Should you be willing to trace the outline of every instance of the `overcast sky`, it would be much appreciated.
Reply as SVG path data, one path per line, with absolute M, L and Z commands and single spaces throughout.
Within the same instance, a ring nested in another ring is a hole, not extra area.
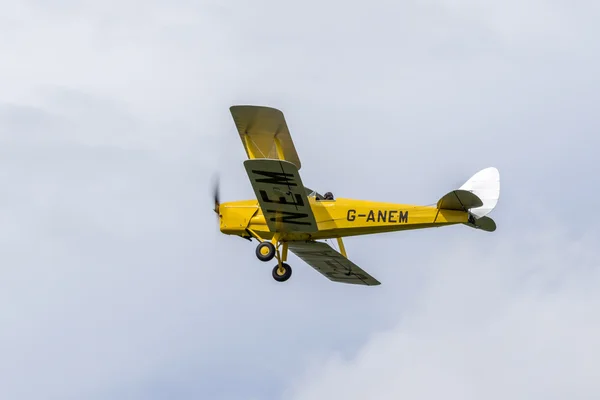
M 594 1 L 566 2 L 389 1 L 349 2 L 206 1 L 138 2 L 132 0 L 95 2 L 0 1 L 0 216 L 0 399 L 321 399 L 325 398 L 430 399 L 593 399 L 600 397 L 600 275 L 598 189 L 600 30 L 600 6 Z M 499 229 L 491 234 L 462 226 L 346 239 L 348 257 L 383 283 L 379 287 L 361 287 L 332 283 L 292 255 L 293 277 L 283 285 L 271 279 L 271 266 L 255 259 L 255 243 L 220 234 L 211 202 L 211 178 L 220 173 L 223 201 L 254 197 L 242 164 L 245 154 L 227 107 L 234 104 L 269 105 L 283 110 L 302 162 L 301 176 L 307 186 L 335 196 L 431 205 L 483 167 L 496 166 L 501 174 L 501 198 L 492 215 Z

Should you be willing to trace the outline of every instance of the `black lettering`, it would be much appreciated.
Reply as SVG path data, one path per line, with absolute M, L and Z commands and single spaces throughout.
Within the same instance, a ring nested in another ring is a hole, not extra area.
M 369 221 L 373 221 L 374 223 L 375 219 L 373 210 L 370 210 L 370 211 L 367 217 L 366 221 L 368 222 Z
M 408 211 L 404 212 L 400 211 L 400 221 L 398 222 L 403 222 L 407 223 L 408 221 Z
M 332 277 L 336 277 L 337 274 L 341 274 L 348 275 L 352 272 L 351 269 L 341 264 L 337 261 L 335 260 L 325 260 L 324 263 L 325 264 L 329 267 L 330 267 L 332 271 L 326 273 L 326 275 Z
M 367 215 L 365 214 L 358 214 L 358 217 L 363 217 L 363 218 Z
M 261 197 L 264 202 L 269 203 L 297 206 L 303 206 L 305 205 L 303 201 L 302 196 L 298 194 L 293 194 L 296 198 L 295 202 L 288 202 L 286 198 L 284 197 L 280 197 L 279 200 L 271 200 L 268 196 L 267 192 L 263 190 L 260 190 Z
M 354 221 L 356 218 L 355 213 L 356 215 L 356 210 L 350 209 L 349 209 L 347 213 L 347 220 L 350 221 Z
M 392 214 L 398 212 L 395 210 L 390 210 L 389 215 L 388 223 L 389 222 L 395 222 L 393 223 L 397 222 L 396 220 L 392 219 Z
M 294 250 L 295 253 L 299 256 L 305 256 L 326 257 L 331 257 L 331 255 L 330 251 L 324 250 L 325 251 L 315 250 L 303 250 L 297 251 L 299 250 Z
M 282 215 L 277 217 L 270 217 L 270 221 L 287 223 L 291 224 L 302 225 L 311 225 L 311 223 L 309 222 L 295 221 L 296 219 L 300 219 L 308 217 L 310 215 L 303 213 L 298 213 L 286 211 L 274 210 L 267 210 L 268 213 L 274 213 Z
M 297 186 L 293 179 L 295 175 L 286 173 L 278 172 L 264 171 L 256 170 L 252 170 L 253 173 L 265 176 L 268 178 L 255 179 L 255 182 L 260 183 L 266 183 L 276 185 Z
M 295 193 L 294 196 L 296 200 L 296 202 L 292 203 L 288 203 L 295 206 L 298 206 L 303 207 L 305 204 L 303 200 L 303 196 L 299 194 Z
M 378 215 L 378 222 L 382 222 L 380 221 L 386 222 L 386 219 L 387 211 L 383 211 L 379 210 Z

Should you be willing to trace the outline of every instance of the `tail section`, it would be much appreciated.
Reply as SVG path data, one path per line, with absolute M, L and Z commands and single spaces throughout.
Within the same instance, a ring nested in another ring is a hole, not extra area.
M 496 206 L 498 202 L 500 191 L 500 182 L 499 171 L 493 167 L 489 167 L 478 172 L 460 187 L 460 190 L 465 190 L 471 192 L 481 199 L 483 205 L 479 207 L 472 209 L 471 212 L 474 216 L 480 218 L 485 216 L 491 212 Z
M 473 228 L 480 229 L 485 231 L 492 232 L 496 230 L 496 225 L 495 221 L 491 218 L 486 216 L 478 218 L 470 214 L 469 221 L 464 224 Z
M 458 189 L 448 193 L 439 200 L 437 204 L 437 209 L 456 210 L 461 210 L 469 213 L 469 220 L 465 224 L 474 228 L 480 229 L 491 232 L 496 229 L 496 225 L 493 219 L 486 216 L 496 207 L 499 198 L 500 186 L 499 173 L 497 169 L 493 167 L 489 167 L 478 172 L 474 175 Z
M 437 208 L 447 210 L 456 210 L 468 212 L 472 208 L 484 206 L 482 200 L 476 195 L 468 191 L 459 189 L 448 193 L 441 198 L 437 203 Z

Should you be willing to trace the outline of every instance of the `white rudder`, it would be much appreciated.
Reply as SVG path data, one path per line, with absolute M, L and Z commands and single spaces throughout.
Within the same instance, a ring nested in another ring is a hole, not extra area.
M 489 167 L 478 172 L 474 175 L 461 186 L 459 190 L 465 190 L 471 192 L 481 199 L 483 205 L 479 207 L 470 209 L 470 213 L 479 218 L 483 217 L 491 212 L 496 206 L 498 202 L 500 191 L 500 182 L 499 171 L 493 167 Z

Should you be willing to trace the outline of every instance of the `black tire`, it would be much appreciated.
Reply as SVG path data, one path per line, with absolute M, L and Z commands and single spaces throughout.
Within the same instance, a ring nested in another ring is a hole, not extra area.
M 277 265 L 273 268 L 272 275 L 275 280 L 279 282 L 284 282 L 288 280 L 291 276 L 292 275 L 292 271 L 291 267 L 287 264 L 286 263 L 282 263 L 282 268 L 284 269 L 284 273 L 282 274 L 279 273 L 279 265 Z
M 259 260 L 266 262 L 271 260 L 275 257 L 276 251 L 275 246 L 270 242 L 260 242 L 256 248 L 256 255 Z

